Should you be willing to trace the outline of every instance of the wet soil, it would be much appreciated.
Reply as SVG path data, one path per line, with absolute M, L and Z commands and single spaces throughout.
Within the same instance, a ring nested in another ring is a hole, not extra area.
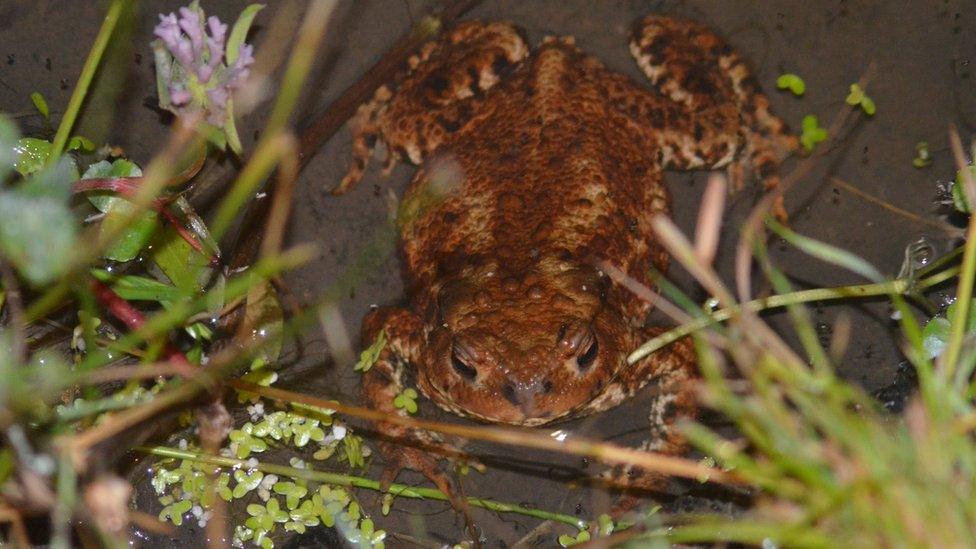
M 868 91 L 878 107 L 874 118 L 862 117 L 786 198 L 794 230 L 858 253 L 885 273 L 897 274 L 906 245 L 926 235 L 941 252 L 950 244 L 929 227 L 886 211 L 832 185 L 835 176 L 874 196 L 920 216 L 934 218 L 937 185 L 953 173 L 946 137 L 948 124 L 956 124 L 965 138 L 976 132 L 976 81 L 971 75 L 976 47 L 972 26 L 976 3 L 971 0 L 891 1 L 614 1 L 483 1 L 467 18 L 510 19 L 522 27 L 533 45 L 549 34 L 576 36 L 577 44 L 623 74 L 642 80 L 625 47 L 631 21 L 644 14 L 659 13 L 690 17 L 713 26 L 751 62 L 776 111 L 796 129 L 805 114 L 816 114 L 824 127 L 841 108 L 849 87 L 874 63 L 878 72 Z M 312 242 L 321 248 L 315 260 L 286 278 L 291 291 L 306 304 L 334 286 L 371 245 L 387 211 L 386 189 L 401 193 L 414 168 L 399 165 L 387 179 L 371 169 L 362 184 L 344 197 L 332 197 L 325 191 L 340 180 L 348 164 L 351 138 L 343 130 L 323 148 L 302 175 L 288 232 L 289 243 Z M 38 90 L 47 98 L 56 119 L 67 100 L 103 13 L 102 2 L 4 0 L 0 5 L 0 110 L 15 115 L 24 133 L 45 133 L 50 127 L 32 111 L 29 94 Z M 153 108 L 154 81 L 148 40 L 158 12 L 173 12 L 181 2 L 143 1 L 128 34 L 112 48 L 122 61 L 99 77 L 98 89 L 116 91 L 102 95 L 87 108 L 77 133 L 123 146 L 131 158 L 144 164 L 163 143 L 168 129 Z M 427 1 L 371 0 L 341 3 L 333 19 L 297 124 L 330 103 L 389 48 L 426 9 Z M 568 485 L 566 481 L 600 469 L 579 459 L 481 444 L 472 446 L 491 467 L 485 475 L 473 473 L 463 480 L 466 493 L 589 517 L 599 514 L 610 500 L 606 494 Z M 880 302 L 812 307 L 824 340 L 840 314 L 852 319 L 851 345 L 840 367 L 843 375 L 873 390 L 904 382 L 886 303 Z M 282 376 L 282 385 L 322 396 L 358 402 L 358 373 L 334 367 L 329 347 L 317 330 L 310 330 Z M 353 335 L 371 304 L 393 304 L 404 298 L 396 258 L 390 256 L 376 268 L 356 276 L 340 302 L 341 317 Z M 384 529 L 442 543 L 457 541 L 462 532 L 454 514 L 443 504 L 398 501 L 390 516 L 376 520 Z M 636 401 L 595 419 L 555 427 L 600 438 L 627 441 L 639 439 L 644 414 Z M 773 242 L 774 258 L 801 287 L 856 283 L 858 278 Z M 674 218 L 683 231 L 692 232 L 705 173 L 668 173 L 666 179 L 674 195 Z M 732 281 L 732 259 L 739 225 L 758 195 L 753 187 L 732 197 L 717 266 L 726 280 Z M 477 511 L 475 518 L 491 546 L 506 546 L 521 538 L 537 521 Z M 732 508 L 726 499 L 702 499 L 701 488 L 679 482 L 672 508 Z M 795 72 L 807 80 L 807 93 L 799 99 L 773 89 L 777 74 Z M 916 142 L 927 140 L 935 159 L 931 167 L 920 170 L 911 166 Z M 207 11 L 232 21 L 240 3 L 227 0 L 204 1 Z M 286 3 L 274 3 L 259 16 L 255 37 L 260 49 L 270 21 Z M 264 111 L 260 109 L 242 123 L 245 147 L 253 141 Z M 673 268 L 673 277 L 697 299 L 703 295 L 680 269 Z M 181 529 L 181 542 L 192 545 L 201 533 L 193 527 Z M 784 318 L 771 314 L 770 321 L 793 340 Z M 139 498 L 148 513 L 159 510 L 145 492 Z M 452 420 L 429 406 L 422 407 L 424 416 Z M 167 540 L 147 539 L 147 545 L 167 545 Z M 423 482 L 418 476 L 405 475 L 406 482 Z M 228 160 L 215 170 L 234 167 Z

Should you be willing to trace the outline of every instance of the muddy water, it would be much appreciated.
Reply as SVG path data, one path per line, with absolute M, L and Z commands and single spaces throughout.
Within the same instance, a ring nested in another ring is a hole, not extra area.
M 862 117 L 787 199 L 795 230 L 854 251 L 886 273 L 897 274 L 904 247 L 931 229 L 883 210 L 831 185 L 830 177 L 838 177 L 868 193 L 921 216 L 932 216 L 936 183 L 952 172 L 947 146 L 946 125 L 955 123 L 965 136 L 976 130 L 976 90 L 970 62 L 976 51 L 972 26 L 976 3 L 970 0 L 907 2 L 806 1 L 512 2 L 485 0 L 469 17 L 511 19 L 522 27 L 533 44 L 548 34 L 573 35 L 581 48 L 600 57 L 611 69 L 642 79 L 625 48 L 630 21 L 648 12 L 687 16 L 712 25 L 752 62 L 775 110 L 797 129 L 804 114 L 816 114 L 824 127 L 842 106 L 849 87 L 874 63 L 878 71 L 868 90 L 878 107 L 874 118 Z M 306 303 L 330 289 L 375 242 L 378 225 L 385 219 L 387 188 L 399 194 L 414 170 L 402 165 L 385 179 L 372 169 L 358 188 L 338 199 L 324 192 L 341 178 L 349 157 L 349 134 L 342 131 L 324 147 L 302 176 L 288 235 L 290 243 L 315 242 L 322 251 L 312 263 L 287 277 L 291 291 Z M 17 115 L 25 131 L 45 131 L 44 121 L 30 114 L 29 92 L 42 91 L 55 111 L 65 103 L 102 14 L 96 3 L 5 1 L 0 4 L 0 109 Z M 467 493 L 593 518 L 605 507 L 606 495 L 568 486 L 565 480 L 600 469 L 579 459 L 484 445 L 472 446 L 492 468 L 484 475 L 473 473 L 463 481 Z M 425 9 L 425 2 L 379 1 L 344 2 L 337 11 L 304 106 L 305 115 L 329 103 L 386 50 Z M 145 162 L 166 136 L 157 114 L 147 107 L 153 93 L 151 54 L 146 44 L 157 12 L 175 10 L 179 2 L 144 2 L 134 25 L 123 69 L 103 76 L 101 84 L 124 82 L 112 100 L 93 104 L 82 121 L 81 133 L 122 145 L 133 159 Z M 884 302 L 841 307 L 814 307 L 825 338 L 839 313 L 853 319 L 852 345 L 841 367 L 844 375 L 873 389 L 892 382 L 898 361 Z M 307 333 L 302 351 L 282 375 L 282 384 L 319 395 L 357 401 L 358 374 L 334 368 L 329 347 L 317 331 Z M 340 303 L 342 318 L 353 335 L 370 304 L 393 304 L 404 297 L 395 257 L 388 257 L 376 268 L 355 276 Z M 459 525 L 446 505 L 399 501 L 390 516 L 376 520 L 384 528 L 442 542 L 458 540 Z M 623 441 L 637 439 L 644 416 L 638 401 L 595 419 L 558 427 L 592 436 Z M 856 282 L 857 278 L 774 243 L 775 260 L 802 285 L 833 285 Z M 680 227 L 691 232 L 704 174 L 671 174 L 666 176 L 674 197 L 674 218 Z M 477 522 L 492 545 L 505 546 L 522 537 L 537 521 L 476 511 Z M 716 264 L 728 281 L 738 227 L 756 197 L 752 188 L 733 197 L 726 219 L 727 231 Z M 701 499 L 700 488 L 680 483 L 675 508 L 706 506 L 727 510 L 728 502 Z M 791 71 L 805 78 L 808 92 L 800 99 L 773 90 L 775 77 Z M 911 166 L 916 142 L 927 140 L 936 160 L 923 171 Z M 237 1 L 204 1 L 207 10 L 231 20 Z M 279 5 L 275 3 L 259 17 L 258 44 Z M 244 122 L 245 141 L 252 142 L 261 112 Z M 673 275 L 692 295 L 701 296 L 678 268 Z M 443 419 L 443 414 L 424 406 L 422 414 Z M 187 543 L 199 533 L 192 528 L 183 528 Z M 937 246 L 947 246 L 937 233 L 928 233 Z M 407 475 L 402 479 L 421 483 L 421 478 Z

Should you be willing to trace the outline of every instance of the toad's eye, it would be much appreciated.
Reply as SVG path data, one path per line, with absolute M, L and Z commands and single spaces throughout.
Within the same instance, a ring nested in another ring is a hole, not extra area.
M 452 361 L 452 366 L 457 373 L 469 381 L 474 381 L 477 376 L 477 370 L 473 367 L 467 364 L 462 357 L 459 356 L 457 348 L 455 347 L 452 352 L 451 363 Z
M 593 338 L 587 348 L 576 358 L 577 366 L 580 371 L 584 371 L 592 365 L 597 357 L 599 349 L 597 338 Z

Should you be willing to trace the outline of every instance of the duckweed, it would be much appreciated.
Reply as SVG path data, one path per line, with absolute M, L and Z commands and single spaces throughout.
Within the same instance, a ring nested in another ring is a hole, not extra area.
M 804 80 L 796 74 L 790 73 L 786 73 L 779 76 L 776 81 L 777 88 L 784 90 L 789 90 L 794 96 L 802 96 L 805 92 L 806 86 Z

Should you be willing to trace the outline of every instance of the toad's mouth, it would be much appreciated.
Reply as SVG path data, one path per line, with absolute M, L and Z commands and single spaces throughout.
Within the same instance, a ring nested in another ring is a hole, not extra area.
M 481 413 L 475 409 L 437 402 L 439 406 L 449 412 L 472 419 L 488 423 L 529 427 L 541 426 L 565 419 L 571 414 L 570 410 L 558 414 L 548 411 L 536 411 L 510 407 L 506 410 L 496 410 L 491 413 Z

